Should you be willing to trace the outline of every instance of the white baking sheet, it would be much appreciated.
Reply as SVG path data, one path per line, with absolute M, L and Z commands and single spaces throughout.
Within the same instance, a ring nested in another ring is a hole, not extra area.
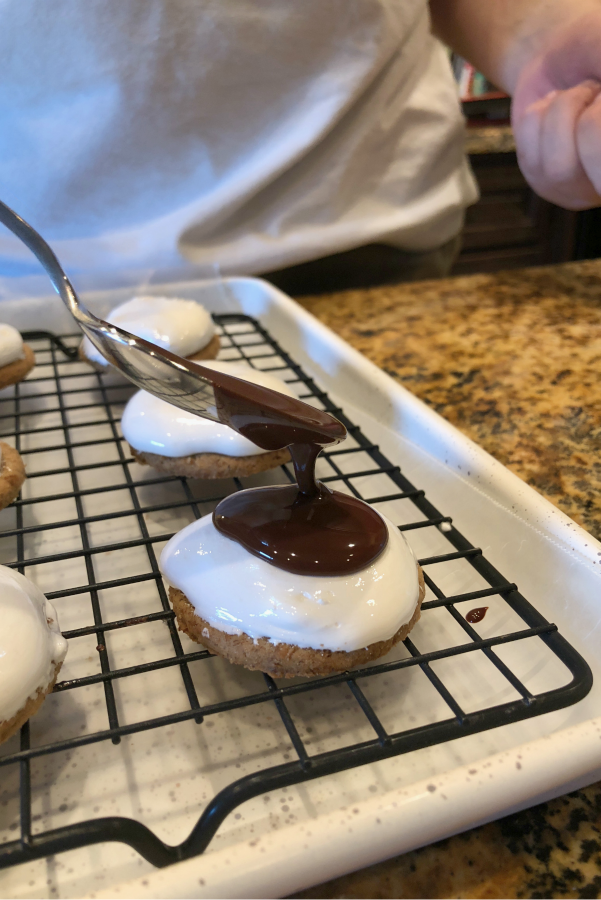
M 543 613 L 587 659 L 595 674 L 594 688 L 584 701 L 568 709 L 256 798 L 230 814 L 203 856 L 158 871 L 123 844 L 98 845 L 0 872 L 0 895 L 17 897 L 136 896 L 279 896 L 433 840 L 601 777 L 601 697 L 598 652 L 601 593 L 601 545 L 494 460 L 282 294 L 258 279 L 229 279 L 222 282 L 179 284 L 153 292 L 196 298 L 215 311 L 253 314 L 341 406 L 429 497 Z M 209 718 L 201 728 L 189 722 L 124 738 L 119 746 L 97 744 L 34 762 L 34 829 L 42 831 L 90 817 L 120 815 L 141 819 L 168 843 L 179 843 L 189 832 L 207 802 L 222 787 L 245 774 L 295 757 L 275 709 L 251 709 Z M 374 736 L 343 685 L 321 694 L 318 705 L 300 697 L 290 702 L 308 749 L 314 753 Z M 383 677 L 362 685 L 389 730 L 449 716 L 420 672 L 404 673 L 402 688 Z M 52 696 L 31 724 L 37 738 L 47 741 L 107 726 L 101 686 L 92 686 L 83 703 L 81 689 Z M 132 721 L 187 708 L 178 671 L 170 668 L 142 678 L 122 679 L 116 687 L 121 721 Z M 460 665 L 438 671 L 469 710 L 470 703 L 503 702 L 513 696 L 478 653 Z M 263 689 L 261 677 L 216 659 L 190 667 L 203 703 L 237 693 Z M 116 665 L 130 665 L 170 654 L 163 625 L 150 624 L 112 633 L 110 649 Z M 3 301 L 1 317 L 23 329 L 73 330 L 68 314 L 54 298 Z M 563 668 L 533 640 L 530 656 L 511 659 L 530 688 L 543 691 L 565 681 Z M 151 582 L 102 597 L 105 615 L 120 619 L 157 600 Z M 41 567 L 32 576 L 48 591 L 86 582 L 79 560 Z M 460 640 L 444 617 L 427 614 L 413 634 L 421 651 Z M 15 839 L 16 776 L 0 768 L 0 840 Z M 126 554 L 95 554 L 97 579 L 144 570 L 144 548 Z M 466 561 L 442 564 L 436 579 L 447 594 L 484 587 Z M 94 638 L 72 641 L 64 677 L 92 673 L 98 664 Z M 420 557 L 453 548 L 432 528 L 406 534 Z M 135 520 L 126 518 L 99 525 L 93 539 L 99 544 L 131 538 Z M 77 546 L 78 534 L 48 531 L 31 552 L 37 556 Z M 171 509 L 146 517 L 151 533 L 168 533 L 190 520 Z M 90 624 L 88 600 L 58 608 L 64 629 Z M 502 633 L 515 624 L 492 602 L 480 633 Z M 102 314 L 130 293 L 114 291 L 87 297 L 92 310 Z M 129 502 L 125 495 L 95 495 L 95 513 Z M 57 520 L 74 514 L 57 502 L 39 514 Z M 396 501 L 384 510 L 401 523 L 407 501 Z M 57 464 L 50 452 L 31 458 L 48 469 Z M 104 437 L 106 425 L 86 429 L 86 441 Z M 159 504 L 169 484 L 148 493 Z M 29 480 L 28 489 L 41 491 L 45 478 Z M 70 489 L 54 482 L 44 493 Z M 85 421 L 74 418 L 71 425 L 85 430 Z M 364 483 L 367 496 L 381 491 Z M 11 741 L 0 752 L 14 751 Z M 82 386 L 88 371 L 82 363 Z

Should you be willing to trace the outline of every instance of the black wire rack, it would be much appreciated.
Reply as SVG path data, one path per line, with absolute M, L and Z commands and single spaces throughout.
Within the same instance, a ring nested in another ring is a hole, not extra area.
M 85 573 L 84 583 L 45 591 L 49 599 L 91 607 L 92 624 L 62 632 L 69 641 L 92 635 L 100 663 L 98 672 L 57 682 L 54 692 L 77 692 L 79 703 L 86 704 L 85 687 L 102 685 L 107 727 L 57 741 L 32 740 L 29 722 L 21 729 L 19 749 L 0 757 L 0 767 L 18 767 L 20 782 L 19 838 L 0 844 L 0 868 L 92 844 L 114 840 L 127 844 L 159 868 L 203 852 L 228 814 L 243 802 L 261 794 L 557 710 L 580 701 L 590 690 L 593 676 L 585 660 L 525 598 L 429 500 L 328 397 L 256 320 L 242 315 L 215 316 L 228 358 L 242 358 L 265 371 L 278 371 L 298 388 L 298 395 L 338 415 L 349 431 L 349 445 L 323 453 L 330 474 L 321 478 L 362 496 L 357 484 L 372 475 L 386 476 L 386 492 L 361 498 L 377 505 L 406 500 L 412 512 L 399 527 L 404 533 L 428 528 L 445 541 L 445 551 L 420 559 L 429 591 L 422 608 L 422 635 L 434 613 L 450 616 L 462 637 L 446 646 L 421 652 L 414 632 L 405 642 L 402 656 L 329 677 L 278 683 L 265 674 L 261 691 L 243 691 L 214 703 L 203 702 L 191 673 L 212 657 L 204 648 L 185 653 L 159 571 L 156 548 L 172 535 L 149 530 L 147 515 L 178 507 L 187 511 L 191 522 L 242 484 L 235 479 L 199 500 L 190 481 L 145 470 L 142 477 L 119 432 L 120 412 L 132 389 L 106 376 L 93 373 L 77 359 L 77 336 L 58 337 L 46 332 L 29 332 L 23 336 L 35 349 L 38 366 L 27 381 L 4 393 L 0 403 L 0 434 L 21 452 L 29 469 L 29 482 L 40 482 L 31 497 L 24 493 L 14 504 L 12 526 L 0 531 L 0 542 L 7 564 L 34 578 L 46 565 L 81 560 Z M 95 818 L 37 833 L 32 822 L 32 797 L 37 789 L 31 765 L 41 757 L 67 753 L 96 742 L 119 743 L 124 736 L 192 721 L 200 728 L 214 715 L 253 706 L 258 717 L 267 705 L 275 707 L 293 748 L 293 759 L 237 778 L 211 798 L 186 839 L 175 847 L 167 844 L 142 822 L 122 816 Z M 298 695 L 321 696 L 324 689 L 346 684 L 371 731 L 371 738 L 311 754 L 290 709 Z M 401 680 L 417 668 L 423 673 L 447 711 L 441 720 L 399 730 L 387 729 L 368 697 L 370 681 L 385 673 Z M 187 701 L 187 709 L 126 724 L 121 723 L 114 689 L 122 680 L 169 668 L 179 669 Z M 466 710 L 436 668 L 440 661 L 459 667 L 474 653 L 482 654 L 513 692 L 511 701 Z M 164 658 L 126 667 L 114 666 L 107 644 L 108 634 L 158 621 L 168 630 L 171 650 Z M 160 599 L 160 610 L 114 620 L 102 619 L 101 591 L 152 582 Z M 539 692 L 529 687 L 508 660 L 530 653 L 532 638 L 544 644 L 565 675 L 560 686 Z M 518 625 L 511 631 L 484 638 L 464 616 L 469 605 L 479 602 L 506 604 Z M 122 578 L 99 579 L 95 571 L 99 553 L 140 548 L 147 554 L 147 572 Z M 434 578 L 438 566 L 457 560 L 465 561 L 486 587 L 448 596 Z M 40 556 L 35 553 L 36 539 L 66 527 L 78 531 L 78 548 Z M 101 522 L 114 529 L 122 517 L 134 517 L 139 527 L 139 538 L 98 542 L 93 528 Z M 90 497 L 124 491 L 130 500 L 127 507 L 90 516 L 86 505 Z M 69 518 L 31 517 L 32 508 L 59 500 L 71 501 L 75 514 Z M 165 503 L 148 505 L 139 491 L 149 485 L 179 486 L 179 493 Z M 105 438 L 81 441 L 81 421 L 87 427 L 100 424 L 109 430 Z M 36 466 L 36 454 L 58 453 L 65 464 L 44 469 Z M 110 474 L 106 484 L 86 488 L 86 474 L 104 469 Z M 51 491 L 57 477 L 70 479 L 68 490 Z M 283 467 L 283 478 L 292 480 L 291 467 Z M 513 654 L 502 657 L 509 644 Z

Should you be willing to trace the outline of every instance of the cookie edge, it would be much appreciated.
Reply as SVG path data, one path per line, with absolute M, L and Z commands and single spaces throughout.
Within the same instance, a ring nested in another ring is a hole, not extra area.
M 4 366 L 0 367 L 0 390 L 18 383 L 23 380 L 34 367 L 36 363 L 34 351 L 28 344 L 23 343 L 24 358 L 16 360 Z
M 260 473 L 290 462 L 290 455 L 287 448 L 254 455 L 237 457 L 214 453 L 202 453 L 181 457 L 167 457 L 157 454 L 142 452 L 129 445 L 130 450 L 136 462 L 146 465 L 166 474 L 211 480 L 236 477 L 245 477 Z
M 62 661 L 55 665 L 54 676 L 47 686 L 38 688 L 36 695 L 28 698 L 25 704 L 11 719 L 0 721 L 0 744 L 6 741 L 18 731 L 31 717 L 37 713 L 47 695 L 52 692 L 62 665 Z
M 2 452 L 2 460 L 0 468 L 0 511 L 8 506 L 16 499 L 27 476 L 24 463 L 18 451 L 5 442 L 0 441 L 0 448 Z
M 399 628 L 391 638 L 373 643 L 364 648 L 351 651 L 318 650 L 309 648 L 301 648 L 292 644 L 273 644 L 266 638 L 260 638 L 256 642 L 246 634 L 230 635 L 215 628 L 199 616 L 185 594 L 177 588 L 169 586 L 169 598 L 175 612 L 179 630 L 188 635 L 191 639 L 234 664 L 241 665 L 250 670 L 263 672 L 276 678 L 307 677 L 322 677 L 343 672 L 386 655 L 394 645 L 406 638 L 421 616 L 421 607 L 426 592 L 423 571 L 417 563 L 419 591 L 417 604 L 410 620 Z M 209 636 L 203 635 L 203 630 L 208 632 Z

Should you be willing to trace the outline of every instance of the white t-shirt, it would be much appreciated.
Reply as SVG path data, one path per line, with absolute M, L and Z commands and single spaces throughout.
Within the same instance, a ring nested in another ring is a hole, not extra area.
M 464 208 L 476 199 L 476 189 L 463 153 L 463 122 L 446 52 L 430 34 L 427 0 L 51 0 L 5 0 L 0 5 L 0 196 L 44 235 L 70 273 L 117 270 L 127 267 L 178 268 L 218 264 L 223 273 L 260 273 L 376 241 L 412 250 L 432 249 L 454 236 L 460 229 Z M 2 229 L 0 236 L 0 273 L 39 271 L 28 251 Z

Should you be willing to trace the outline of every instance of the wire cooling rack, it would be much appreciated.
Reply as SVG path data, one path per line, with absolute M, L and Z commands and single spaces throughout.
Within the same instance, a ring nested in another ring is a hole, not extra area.
M 365 499 L 390 515 L 419 550 L 428 590 L 420 622 L 406 641 L 382 661 L 338 676 L 285 682 L 228 667 L 237 677 L 208 692 L 210 653 L 179 635 L 158 568 L 158 550 L 172 534 L 173 515 L 181 525 L 210 511 L 223 496 L 244 486 L 239 480 L 200 483 L 157 473 L 134 462 L 119 430 L 121 409 L 133 390 L 114 376 L 98 375 L 76 357 L 79 338 L 32 331 L 24 336 L 36 351 L 37 366 L 32 376 L 0 397 L 0 436 L 15 445 L 26 461 L 28 476 L 21 498 L 0 516 L 0 560 L 36 581 L 56 607 L 70 649 L 62 678 L 41 712 L 0 750 L 0 768 L 15 773 L 14 821 L 9 829 L 20 836 L 0 844 L 0 868 L 106 840 L 126 843 L 157 867 L 202 853 L 228 814 L 245 801 L 260 794 L 556 710 L 581 700 L 592 687 L 590 667 L 562 636 L 456 528 L 344 414 L 255 320 L 243 315 L 215 316 L 221 333 L 222 355 L 280 375 L 301 397 L 338 415 L 350 432 L 345 446 L 324 453 L 319 463 L 321 480 Z M 185 841 L 169 845 L 139 818 L 102 815 L 41 831 L 32 810 L 44 788 L 36 782 L 35 764 L 44 759 L 72 760 L 77 750 L 102 742 L 108 767 L 112 747 L 128 736 L 167 728 L 174 751 L 184 723 L 194 722 L 210 750 L 213 719 L 222 715 L 228 719 L 252 707 L 257 722 L 276 711 L 290 750 L 275 766 L 261 751 L 252 772 L 234 776 L 209 798 Z M 337 735 L 336 746 L 312 745 L 308 721 L 317 722 L 328 691 L 344 686 L 365 728 Z M 403 704 L 403 684 L 419 674 L 430 719 L 422 722 L 389 714 Z M 156 672 L 178 674 L 179 709 L 166 713 L 161 707 Z M 445 595 L 439 575 L 450 564 L 464 567 L 471 590 Z M 74 700 L 69 709 L 94 711 L 77 728 L 48 708 L 69 694 Z M 117 638 L 124 633 L 147 635 L 152 626 L 154 638 L 134 641 L 126 663 Z M 127 686 L 135 684 L 147 715 L 128 715 Z M 469 624 L 465 613 L 486 603 L 490 611 L 481 623 Z M 476 658 L 489 674 L 474 677 L 471 667 Z M 386 708 L 377 702 L 376 684 L 385 686 Z M 291 467 L 282 467 L 276 479 L 292 481 Z M 541 669 L 555 673 L 551 682 L 536 681 Z M 486 678 L 495 688 L 481 694 Z

